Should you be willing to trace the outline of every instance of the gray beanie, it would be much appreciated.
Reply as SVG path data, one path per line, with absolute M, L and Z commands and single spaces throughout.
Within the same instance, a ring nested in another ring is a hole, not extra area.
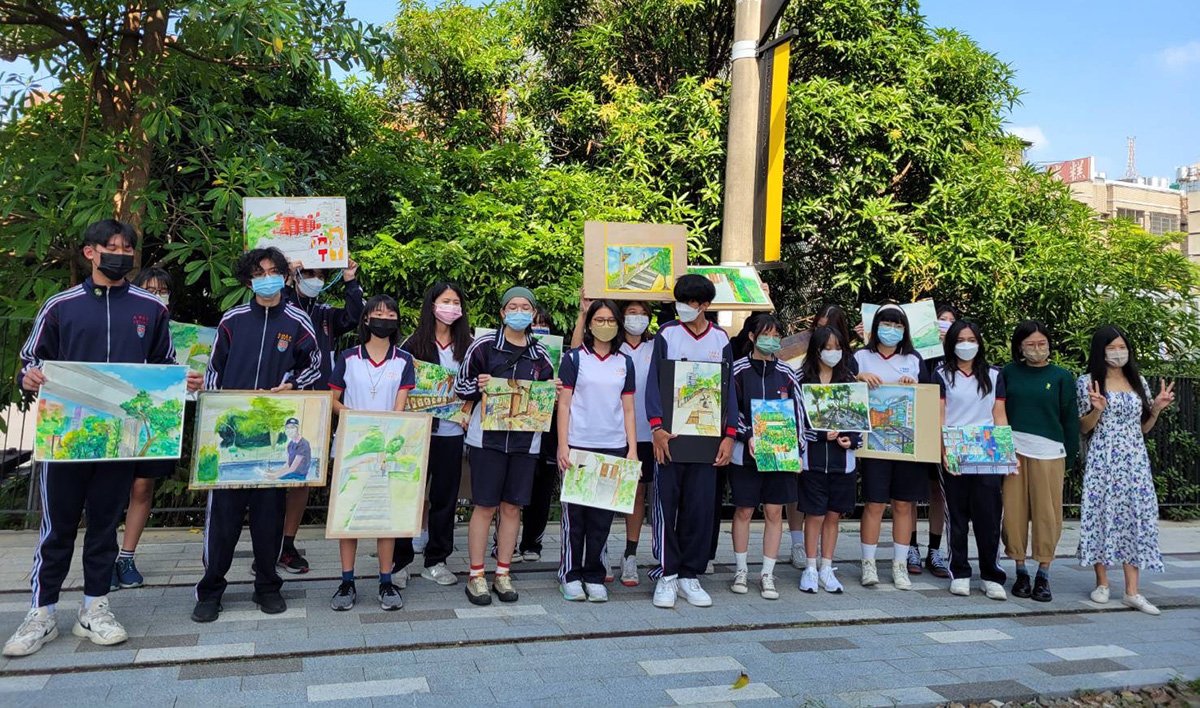
M 533 293 L 527 288 L 520 286 L 515 286 L 508 289 L 501 298 L 501 307 L 506 307 L 509 302 L 513 299 L 519 297 L 527 299 L 535 310 L 538 306 L 537 301 Z

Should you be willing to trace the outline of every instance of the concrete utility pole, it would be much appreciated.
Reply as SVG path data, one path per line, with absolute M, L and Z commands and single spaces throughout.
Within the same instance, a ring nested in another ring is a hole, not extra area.
M 736 0 L 734 39 L 732 51 L 731 81 L 721 256 L 722 263 L 750 264 L 753 260 L 756 159 L 759 141 L 760 76 L 757 59 L 757 49 L 762 32 L 762 0 Z

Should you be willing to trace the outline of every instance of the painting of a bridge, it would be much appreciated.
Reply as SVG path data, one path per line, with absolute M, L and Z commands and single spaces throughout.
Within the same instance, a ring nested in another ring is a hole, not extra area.
M 586 222 L 584 232 L 584 295 L 589 298 L 608 298 L 622 300 L 650 300 L 669 301 L 677 278 L 686 272 L 687 250 L 687 232 L 685 227 L 678 225 L 606 222 Z
M 682 436 L 720 437 L 721 433 L 722 403 L 721 376 L 721 365 L 717 363 L 703 362 L 679 361 L 675 364 L 673 396 L 672 434 Z
M 493 378 L 485 385 L 483 393 L 482 430 L 489 431 L 531 432 L 549 432 L 557 395 L 555 384 L 551 381 L 534 381 Z
M 416 385 L 409 393 L 406 410 L 410 412 L 428 413 L 437 418 L 462 425 L 466 425 L 472 411 L 472 404 L 460 399 L 454 391 L 455 372 L 439 365 L 415 359 L 414 366 Z
M 282 251 L 289 261 L 300 260 L 306 268 L 325 269 L 345 268 L 348 264 L 346 206 L 344 197 L 248 197 L 243 200 L 243 222 L 246 249 L 275 247 Z
M 607 289 L 611 291 L 646 293 L 670 292 L 674 286 L 674 276 L 672 271 L 673 249 L 671 245 L 660 246 L 608 246 L 606 250 L 606 279 Z
M 181 453 L 187 366 L 64 362 L 45 362 L 43 370 L 47 378 L 38 395 L 34 460 L 62 462 L 108 460 L 177 459 Z

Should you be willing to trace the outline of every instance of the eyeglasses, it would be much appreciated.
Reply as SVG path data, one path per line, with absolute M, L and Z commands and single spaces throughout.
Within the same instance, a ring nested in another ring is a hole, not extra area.
M 592 321 L 592 325 L 616 325 L 617 323 L 616 318 L 594 318 Z
M 148 292 L 156 296 L 170 296 L 170 290 L 163 288 L 143 288 Z
M 1024 344 L 1022 348 L 1034 351 L 1048 350 L 1049 348 L 1048 343 L 1040 343 L 1036 344 Z

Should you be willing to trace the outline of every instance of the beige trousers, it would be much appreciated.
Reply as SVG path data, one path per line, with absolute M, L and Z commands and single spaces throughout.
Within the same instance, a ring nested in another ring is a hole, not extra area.
M 1039 563 L 1048 563 L 1054 560 L 1063 525 L 1063 490 L 1066 462 L 1065 458 L 1050 460 L 1035 459 L 1018 455 L 1019 474 L 1007 476 L 1003 483 L 1003 514 L 1002 533 L 1006 554 L 1017 562 L 1026 560 L 1030 525 L 1032 525 L 1032 557 Z

